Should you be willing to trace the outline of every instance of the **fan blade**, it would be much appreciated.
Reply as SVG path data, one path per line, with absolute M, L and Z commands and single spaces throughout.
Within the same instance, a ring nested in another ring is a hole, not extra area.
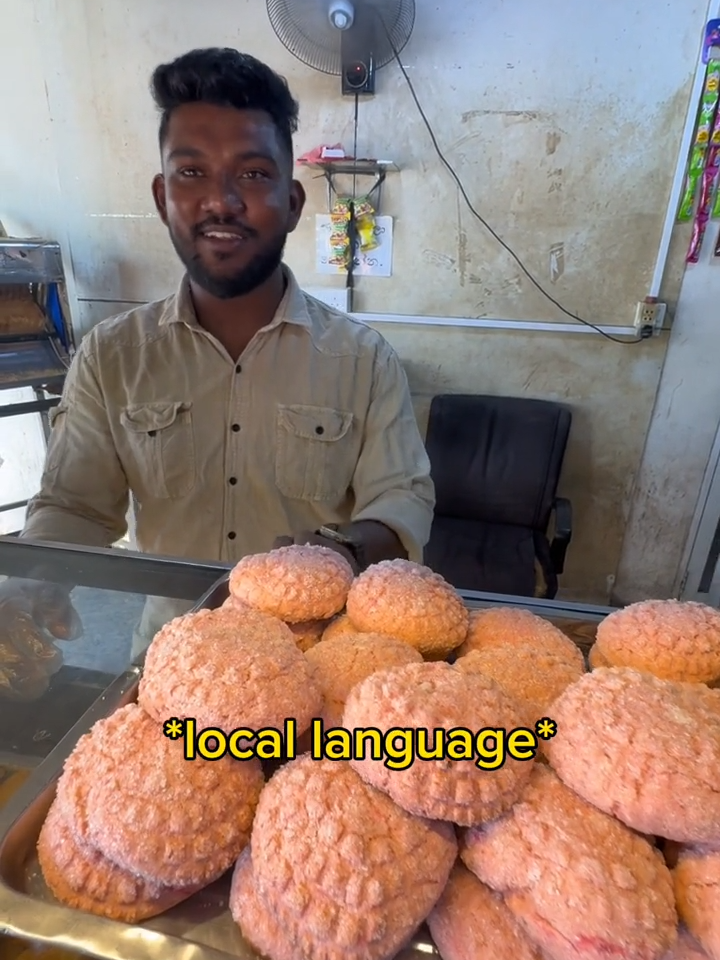
M 341 39 L 344 32 L 331 25 L 329 14 L 330 0 L 266 0 L 267 11 L 272 26 L 281 43 L 299 60 L 314 69 L 327 74 L 340 75 L 342 71 Z M 357 16 L 370 13 L 375 21 L 372 53 L 376 70 L 390 62 L 405 47 L 413 30 L 415 17 L 415 0 L 351 0 Z

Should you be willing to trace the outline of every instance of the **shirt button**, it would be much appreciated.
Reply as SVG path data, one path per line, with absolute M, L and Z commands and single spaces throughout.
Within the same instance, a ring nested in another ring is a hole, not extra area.
M 241 428 L 240 429 L 240 424 L 234 423 L 231 428 L 233 432 L 239 432 Z
M 322 426 L 318 425 L 317 427 L 316 425 L 315 431 L 317 435 L 321 435 L 324 433 L 324 429 Z
M 232 531 L 228 533 L 228 539 L 233 540 L 236 538 L 236 533 L 233 531 Z
M 238 374 L 242 372 L 242 366 L 239 364 L 237 364 L 235 370 L 236 374 L 237 372 Z
M 229 479 L 229 483 L 232 485 L 236 485 L 237 483 L 238 482 L 236 477 L 230 477 Z

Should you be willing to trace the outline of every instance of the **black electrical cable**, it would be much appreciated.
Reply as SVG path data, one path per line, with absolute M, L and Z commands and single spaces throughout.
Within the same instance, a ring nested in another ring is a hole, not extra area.
M 610 341 L 624 345 L 633 345 L 642 342 L 652 336 L 653 329 L 649 326 L 642 329 L 639 337 L 634 340 L 628 340 L 613 336 L 594 324 L 569 311 L 544 289 L 528 270 L 523 262 L 507 243 L 499 236 L 473 206 L 459 176 L 444 155 L 437 141 L 435 134 L 415 91 L 413 84 L 404 66 L 388 30 L 383 22 L 384 29 L 393 52 L 395 59 L 404 78 L 417 109 L 426 127 L 438 157 L 454 179 L 465 202 L 471 212 L 501 246 L 511 255 L 525 275 L 538 290 L 544 296 L 563 313 L 572 319 L 593 329 Z

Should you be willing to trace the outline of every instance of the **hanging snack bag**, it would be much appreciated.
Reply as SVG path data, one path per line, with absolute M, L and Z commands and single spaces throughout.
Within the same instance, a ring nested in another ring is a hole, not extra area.
M 350 242 L 348 232 L 348 227 L 350 219 L 350 200 L 346 198 L 338 198 L 333 205 L 330 215 L 331 225 L 331 230 L 329 243 L 330 247 L 330 255 L 327 262 L 331 265 L 344 268 L 348 265 L 350 253 Z
M 379 246 L 376 234 L 376 227 L 374 215 L 363 215 L 357 221 L 357 231 L 361 251 L 366 252 L 375 249 Z
M 346 222 L 350 220 L 350 207 L 351 201 L 347 198 L 338 198 L 333 205 L 330 213 L 332 224 Z
M 715 116 L 720 95 L 720 61 L 711 61 L 708 65 L 707 74 L 695 140 L 695 145 L 705 145 L 709 143 L 714 124 Z
M 698 185 L 705 165 L 706 147 L 696 145 L 693 149 L 686 178 L 685 188 L 678 215 L 678 222 L 689 222 L 692 218 Z
M 356 227 L 359 243 L 360 251 L 365 252 L 378 248 L 379 244 L 376 235 L 376 231 L 375 210 L 367 197 L 362 197 L 355 201 L 354 206 L 354 212 L 356 220 Z

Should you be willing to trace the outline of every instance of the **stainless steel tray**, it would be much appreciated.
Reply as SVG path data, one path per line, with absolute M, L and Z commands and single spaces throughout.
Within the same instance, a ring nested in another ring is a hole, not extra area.
M 55 794 L 55 787 L 65 761 L 79 740 L 96 722 L 121 706 L 136 700 L 143 659 L 115 681 L 35 771 L 0 814 L 0 933 L 40 943 L 61 947 L 104 960 L 218 960 L 261 960 L 242 937 L 227 908 L 231 873 L 165 914 L 137 925 L 116 922 L 60 905 L 46 887 L 39 868 L 35 848 L 41 827 Z M 525 606 L 550 620 L 560 616 L 571 620 L 600 621 L 609 609 L 561 604 L 467 594 L 461 594 L 468 607 L 496 605 Z M 419 960 L 438 955 L 424 926 L 417 934 L 410 947 L 399 954 L 395 960 Z M 193 609 L 217 608 L 229 595 L 226 575 L 201 598 Z

